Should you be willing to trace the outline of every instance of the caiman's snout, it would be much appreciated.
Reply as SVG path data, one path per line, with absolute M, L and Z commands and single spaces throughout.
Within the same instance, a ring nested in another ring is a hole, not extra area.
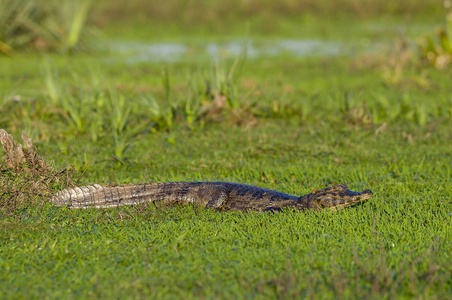
M 367 189 L 363 191 L 361 196 L 363 197 L 363 200 L 366 200 L 372 197 L 373 193 L 371 190 Z
M 367 189 L 361 192 L 357 192 L 349 190 L 345 184 L 335 185 L 335 186 L 312 192 L 312 204 L 322 209 L 338 210 L 346 207 L 351 206 L 360 202 L 365 201 L 371 198 L 373 194 L 372 190 Z

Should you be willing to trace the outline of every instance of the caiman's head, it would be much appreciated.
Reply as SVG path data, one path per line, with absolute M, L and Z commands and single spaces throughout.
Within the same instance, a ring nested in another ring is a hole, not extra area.
M 336 210 L 344 208 L 369 199 L 372 197 L 373 193 L 369 190 L 365 190 L 362 192 L 356 192 L 349 190 L 345 184 L 341 184 L 339 185 L 335 185 L 332 187 L 325 188 L 320 190 L 315 190 L 310 194 L 308 195 L 309 207 L 311 209 L 325 209 Z

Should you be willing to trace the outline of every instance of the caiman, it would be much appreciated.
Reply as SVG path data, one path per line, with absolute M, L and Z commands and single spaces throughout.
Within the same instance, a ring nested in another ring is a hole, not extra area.
M 153 183 L 113 186 L 90 185 L 62 190 L 53 195 L 50 202 L 58 206 L 65 206 L 69 208 L 103 208 L 154 202 L 193 204 L 219 211 L 238 211 L 249 212 L 280 211 L 284 209 L 299 210 L 299 211 L 328 209 L 335 210 L 350 206 L 369 199 L 374 194 L 369 189 L 361 192 L 350 191 L 345 184 L 341 184 L 314 191 L 306 195 L 299 197 L 264 188 L 231 182 L 166 182 L 164 183 Z

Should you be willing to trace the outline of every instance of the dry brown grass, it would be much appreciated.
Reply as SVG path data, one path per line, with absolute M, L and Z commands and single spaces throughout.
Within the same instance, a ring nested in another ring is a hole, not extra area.
M 22 136 L 25 146 L 16 143 L 13 137 L 4 130 L 0 128 L 0 141 L 6 153 L 6 157 L 0 165 L 0 216 L 15 215 L 18 211 L 31 205 L 36 206 L 43 206 L 51 194 L 64 187 L 74 186 L 73 180 L 74 172 L 74 168 L 70 166 L 57 170 L 53 164 L 44 160 L 38 153 L 36 148 L 24 130 Z

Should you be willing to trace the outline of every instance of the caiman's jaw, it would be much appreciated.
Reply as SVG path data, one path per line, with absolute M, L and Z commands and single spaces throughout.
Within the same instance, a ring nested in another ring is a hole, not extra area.
M 365 190 L 362 192 L 357 192 L 349 190 L 345 184 L 335 185 L 335 186 L 319 190 L 313 191 L 310 195 L 310 205 L 312 208 L 323 209 L 338 210 L 355 204 L 369 199 L 372 197 L 373 193 L 369 190 Z

